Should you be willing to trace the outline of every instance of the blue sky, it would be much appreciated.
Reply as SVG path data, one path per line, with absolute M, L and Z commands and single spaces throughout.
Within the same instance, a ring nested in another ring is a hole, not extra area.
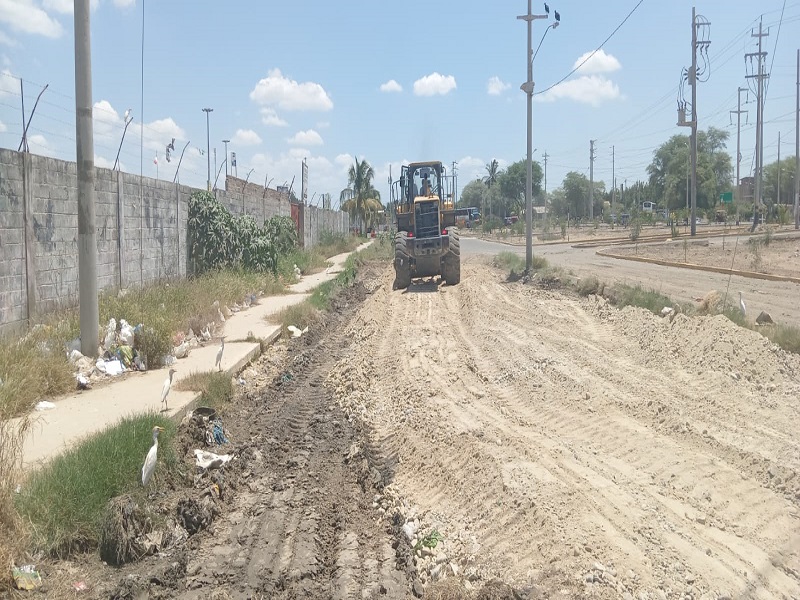
M 238 176 L 274 186 L 294 181 L 298 196 L 302 158 L 309 162 L 309 199 L 326 191 L 337 199 L 354 156 L 367 159 L 376 171 L 376 187 L 387 200 L 389 165 L 397 175 L 401 163 L 422 160 L 458 161 L 459 187 L 485 172 L 484 165 L 496 157 L 503 166 L 526 156 L 526 101 L 519 87 L 526 77 L 526 24 L 515 17 L 526 12 L 526 0 L 380 2 L 373 0 L 270 2 L 266 1 L 146 0 L 144 7 L 144 88 L 142 112 L 142 0 L 92 0 L 92 53 L 96 164 L 113 165 L 127 108 L 133 111 L 121 156 L 123 171 L 140 172 L 140 125 L 144 120 L 143 172 L 156 177 L 155 155 L 159 157 L 158 176 L 172 181 L 178 160 L 166 163 L 163 148 L 174 138 L 177 155 L 190 142 L 180 173 L 180 181 L 203 188 L 206 180 L 206 107 L 211 107 L 210 135 L 219 168 L 224 157 L 223 139 L 231 139 L 228 150 L 237 152 Z M 614 145 L 617 183 L 644 178 L 654 149 L 671 135 L 689 130 L 675 126 L 678 83 L 682 68 L 690 64 L 691 1 L 644 0 L 623 26 L 584 67 L 554 88 L 534 98 L 534 160 L 548 152 L 548 190 L 557 187 L 570 169 L 588 173 L 589 139 L 596 139 L 595 177 L 610 186 Z M 22 131 L 18 77 L 24 80 L 25 108 L 28 115 L 42 86 L 49 82 L 28 133 L 31 152 L 75 160 L 73 0 L 0 0 L 0 146 L 17 149 Z M 770 35 L 763 40 L 771 73 L 765 109 L 765 163 L 776 159 L 780 132 L 782 157 L 794 155 L 796 55 L 800 33 L 800 2 L 787 1 L 779 31 L 783 1 L 708 0 L 695 6 L 710 22 L 710 78 L 698 87 L 699 127 L 718 126 L 731 131 L 730 152 L 735 156 L 736 128 L 730 124 L 739 86 L 747 87 L 744 53 L 756 51 L 751 32 L 761 15 Z M 639 0 L 553 0 L 549 6 L 561 14 L 561 26 L 549 32 L 533 65 L 537 93 L 565 77 L 586 53 L 595 50 L 637 5 Z M 751 172 L 755 138 L 755 96 L 749 93 L 749 124 L 742 128 L 742 176 Z M 535 21 L 533 39 L 536 47 L 549 21 Z M 533 13 L 543 13 L 542 2 L 534 2 Z

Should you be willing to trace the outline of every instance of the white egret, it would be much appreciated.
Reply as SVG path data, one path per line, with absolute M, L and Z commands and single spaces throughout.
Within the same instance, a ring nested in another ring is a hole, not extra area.
M 164 430 L 159 426 L 154 426 L 152 430 L 153 444 L 147 454 L 142 470 L 142 485 L 146 486 L 152 477 L 157 461 L 158 437 L 159 433 Z
M 739 306 L 743 316 L 746 316 L 746 305 L 744 301 L 742 296 L 742 292 L 740 290 L 739 294 L 740 298 L 739 299 Z
M 162 389 L 161 398 L 161 402 L 164 406 L 164 411 L 168 410 L 167 405 L 167 397 L 170 391 L 172 382 L 173 376 L 176 372 L 175 369 L 170 369 L 168 377 L 164 382 Z
M 219 371 L 222 371 L 221 362 L 223 355 L 225 344 L 225 336 L 222 336 L 221 341 L 221 345 L 217 353 L 215 363 L 215 367 L 219 367 Z

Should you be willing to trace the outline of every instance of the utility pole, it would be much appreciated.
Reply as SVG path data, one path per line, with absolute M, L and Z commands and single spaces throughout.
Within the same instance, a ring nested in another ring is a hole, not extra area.
M 762 37 L 769 37 L 769 32 L 763 33 L 763 25 L 760 20 L 758 33 L 751 32 L 751 37 L 758 37 L 758 52 L 745 54 L 745 60 L 757 58 L 758 63 L 756 75 L 747 75 L 746 78 L 756 80 L 757 90 L 757 112 L 756 135 L 755 183 L 754 216 L 751 231 L 754 231 L 759 221 L 757 214 L 761 208 L 762 194 L 763 152 L 763 82 L 769 76 L 764 73 L 763 64 L 767 53 L 762 50 Z
M 692 7 L 692 60 L 691 67 L 685 71 L 685 79 L 692 89 L 691 102 L 691 120 L 687 122 L 687 104 L 683 96 L 681 87 L 678 104 L 678 126 L 690 127 L 690 178 L 691 205 L 689 219 L 691 227 L 691 237 L 696 235 L 697 181 L 697 137 L 698 127 L 697 88 L 698 78 L 704 74 L 708 75 L 710 67 L 707 50 L 711 40 L 704 39 L 710 30 L 710 22 L 700 15 L 696 15 L 696 7 Z M 702 71 L 698 70 L 698 49 L 703 59 L 704 63 Z M 708 28 L 703 30 L 703 39 L 698 40 L 698 32 L 701 28 Z
M 227 162 L 228 156 L 228 144 L 230 141 L 229 139 L 222 140 L 222 141 L 225 145 L 225 159 L 226 177 L 227 179 L 228 173 L 228 166 Z
M 738 87 L 738 102 L 736 111 L 730 111 L 731 114 L 737 114 L 737 148 L 736 171 L 736 193 L 737 213 L 738 215 L 738 207 L 741 200 L 740 193 L 740 171 L 741 155 L 740 146 L 741 124 L 741 114 L 749 112 L 746 110 L 741 110 L 741 93 L 748 90 L 746 88 Z
M 452 190 L 453 202 L 454 207 L 456 203 L 457 174 L 456 168 L 458 164 L 456 161 L 452 161 L 453 181 L 453 188 Z
M 546 150 L 543 155 L 544 169 L 544 215 L 545 221 L 547 218 L 547 167 L 548 155 Z
M 207 182 L 207 191 L 211 192 L 211 182 L 210 180 L 211 166 L 210 159 L 211 161 L 210 148 L 210 134 L 209 115 L 213 110 L 213 108 L 203 108 L 202 110 L 206 113 L 207 117 Z
M 697 34 L 696 11 L 694 6 L 692 12 L 692 61 L 691 70 L 689 76 L 689 82 L 692 88 L 692 98 L 691 102 L 692 110 L 691 133 L 691 197 L 690 228 L 691 236 L 696 236 L 696 209 L 697 175 L 696 171 L 697 161 L 697 132 L 698 126 L 697 103 Z
M 90 17 L 90 0 L 74 0 L 76 123 L 76 149 L 78 184 L 78 229 L 80 338 L 82 354 L 92 357 L 96 355 L 99 338 L 99 310 L 97 280 L 97 254 L 94 151 L 93 136 Z
M 589 200 L 589 212 L 588 212 L 590 220 L 593 220 L 593 191 L 594 185 L 593 176 L 593 166 L 595 155 L 594 144 L 596 140 L 590 140 L 590 177 Z
M 532 100 L 534 88 L 533 73 L 532 25 L 534 20 L 546 19 L 549 15 L 532 15 L 532 0 L 528 0 L 528 9 L 526 15 L 518 16 L 517 19 L 527 21 L 527 50 L 526 54 L 527 80 L 521 87 L 522 91 L 526 93 L 527 99 L 527 134 L 526 187 L 525 191 L 526 199 L 526 273 L 530 273 L 533 261 L 532 240 L 532 123 Z
M 800 138 L 800 49 L 797 49 L 797 56 L 796 111 L 796 152 L 795 187 L 794 212 L 795 230 L 800 229 Z
M 615 168 L 615 147 L 616 146 L 612 145 L 612 214 L 614 213 L 614 209 L 616 202 L 615 203 L 616 197 L 616 191 Z
M 780 162 L 781 140 L 781 134 L 779 131 L 778 136 L 778 142 L 777 165 L 778 170 L 777 177 L 777 184 L 776 201 L 776 205 L 780 205 L 781 192 L 780 188 L 781 184 L 781 166 Z

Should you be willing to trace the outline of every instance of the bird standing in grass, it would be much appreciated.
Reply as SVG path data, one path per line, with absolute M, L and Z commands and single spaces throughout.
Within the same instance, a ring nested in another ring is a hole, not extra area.
M 162 389 L 161 398 L 161 402 L 164 406 L 163 410 L 165 411 L 168 410 L 167 405 L 167 397 L 170 391 L 173 378 L 173 376 L 176 372 L 175 369 L 170 369 L 168 377 L 164 382 Z
M 217 353 L 215 363 L 215 367 L 219 367 L 219 371 L 222 371 L 221 362 L 223 355 L 225 344 L 225 335 L 221 339 L 221 345 Z
M 142 485 L 146 486 L 152 477 L 157 461 L 158 437 L 159 433 L 164 430 L 159 426 L 154 426 L 152 430 L 153 444 L 147 454 L 142 470 Z
M 746 305 L 744 301 L 742 296 L 742 292 L 740 290 L 739 294 L 740 298 L 739 299 L 739 306 L 743 316 L 746 316 Z

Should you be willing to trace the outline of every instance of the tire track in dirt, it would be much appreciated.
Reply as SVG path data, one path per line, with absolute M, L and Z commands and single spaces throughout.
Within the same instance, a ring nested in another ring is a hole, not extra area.
M 617 311 L 601 304 L 520 285 L 505 284 L 477 262 L 467 262 L 461 285 L 426 293 L 389 293 L 386 282 L 363 309 L 365 329 L 356 343 L 359 356 L 370 356 L 370 368 L 393 376 L 360 383 L 359 408 L 399 462 L 394 487 L 449 535 L 448 550 L 460 556 L 463 570 L 574 591 L 590 586 L 598 593 L 675 593 L 785 597 L 800 593 L 797 526 L 798 442 L 790 423 L 797 412 L 798 360 L 764 346 L 758 337 L 711 319 L 679 318 L 672 324 L 637 310 Z M 694 351 L 716 338 L 735 340 L 728 356 L 698 358 Z M 754 364 L 759 377 L 734 381 L 719 366 Z M 345 407 L 352 406 L 353 394 L 338 393 Z
M 212 529 L 193 538 L 184 591 L 178 598 L 208 598 L 211 590 L 230 598 L 331 598 L 339 600 L 386 595 L 392 598 L 407 597 L 411 581 L 402 568 L 398 571 L 397 530 L 386 524 L 379 525 L 371 505 L 375 490 L 391 480 L 391 461 L 382 457 L 376 446 L 369 441 L 369 430 L 349 421 L 321 383 L 337 358 L 347 354 L 348 340 L 336 330 L 320 333 L 321 341 L 310 335 L 294 344 L 307 348 L 293 358 L 264 394 L 252 399 L 243 418 L 254 434 L 255 455 L 232 502 L 231 510 L 217 520 Z

